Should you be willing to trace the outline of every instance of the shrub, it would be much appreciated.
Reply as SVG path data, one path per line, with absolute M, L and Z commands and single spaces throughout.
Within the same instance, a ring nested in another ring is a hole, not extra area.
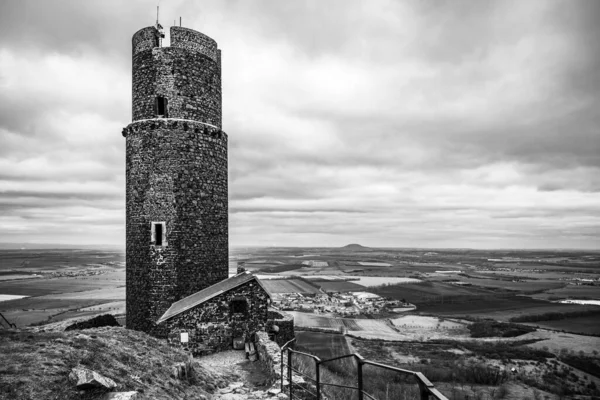
M 571 354 L 562 354 L 561 361 L 568 365 L 583 371 L 597 377 L 600 377 L 600 364 L 598 360 L 592 357 L 569 355 Z
M 503 342 L 491 343 L 463 342 L 462 346 L 475 353 L 490 359 L 506 360 L 510 359 L 531 360 L 542 362 L 546 362 L 546 358 L 555 358 L 554 354 L 538 349 L 522 346 L 523 342 L 501 343 Z
M 95 328 L 109 326 L 121 326 L 116 320 L 113 315 L 109 314 L 104 314 L 85 321 L 79 322 L 68 326 L 65 331 L 77 330 Z
M 582 310 L 584 311 L 561 312 L 549 312 L 541 314 L 525 315 L 518 316 L 510 318 L 510 322 L 530 322 L 545 321 L 558 320 L 570 318 L 579 317 L 591 316 L 600 314 L 600 310 Z
M 507 385 L 505 384 L 501 384 L 503 385 L 500 385 L 496 394 L 495 398 L 499 399 L 503 399 L 509 395 L 509 390 Z
M 467 326 L 471 333 L 471 337 L 477 338 L 486 337 L 516 337 L 536 330 L 535 328 L 518 324 L 498 322 L 491 320 L 479 320 Z
M 487 365 L 483 363 L 470 363 L 465 365 L 464 365 L 457 368 L 459 375 L 461 381 L 468 383 L 497 386 L 507 381 L 510 375 L 505 371 L 499 368 Z

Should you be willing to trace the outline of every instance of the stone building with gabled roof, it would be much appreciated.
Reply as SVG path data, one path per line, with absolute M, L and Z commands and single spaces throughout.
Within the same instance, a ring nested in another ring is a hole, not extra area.
M 274 312 L 270 309 L 271 295 L 264 287 L 258 278 L 249 272 L 242 272 L 176 302 L 158 319 L 157 324 L 165 326 L 170 343 L 188 348 L 194 354 L 204 354 L 233 348 L 234 338 L 247 343 L 257 331 L 274 332 L 280 329 L 274 327 Z

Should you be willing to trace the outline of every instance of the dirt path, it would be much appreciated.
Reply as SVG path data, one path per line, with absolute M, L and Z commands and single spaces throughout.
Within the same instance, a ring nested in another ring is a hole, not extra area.
M 225 388 L 218 389 L 211 399 L 232 400 L 239 400 L 252 399 L 256 400 L 263 399 L 276 399 L 279 393 L 278 389 L 270 389 L 268 382 L 268 377 L 261 368 L 261 365 L 257 362 L 253 362 L 246 359 L 244 351 L 231 350 L 202 357 L 196 359 L 201 365 L 211 371 L 230 377 L 230 384 Z

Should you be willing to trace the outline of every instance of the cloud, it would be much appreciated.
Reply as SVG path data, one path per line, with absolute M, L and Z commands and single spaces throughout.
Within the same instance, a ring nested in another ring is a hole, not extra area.
M 374 246 L 525 247 L 596 247 L 600 229 L 600 121 L 598 116 L 600 85 L 599 4 L 586 1 L 499 1 L 487 2 L 427 0 L 411 3 L 382 0 L 374 2 L 329 1 L 326 8 L 318 1 L 288 2 L 263 0 L 255 2 L 231 1 L 184 2 L 175 0 L 161 5 L 161 20 L 166 27 L 181 15 L 184 25 L 214 36 L 223 52 L 223 87 L 224 129 L 229 135 L 230 236 L 232 244 L 341 245 L 353 242 Z M 154 24 L 155 7 L 144 2 L 24 2 L 7 2 L 0 17 L 0 141 L 0 220 L 7 228 L 0 240 L 18 238 L 48 242 L 48 237 L 77 243 L 124 242 L 124 144 L 119 131 L 130 122 L 131 36 L 137 29 Z

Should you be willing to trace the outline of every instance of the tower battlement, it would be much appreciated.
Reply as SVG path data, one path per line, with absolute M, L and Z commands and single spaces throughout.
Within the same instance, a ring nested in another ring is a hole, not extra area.
M 133 53 L 133 88 L 132 117 L 133 121 L 155 118 L 175 118 L 199 121 L 220 128 L 222 124 L 221 59 L 216 42 L 208 36 L 190 29 L 179 27 L 171 27 L 171 47 L 160 47 L 160 32 L 154 27 L 147 27 L 140 30 L 133 35 L 132 43 Z
M 142 28 L 135 33 L 132 38 L 132 52 L 134 57 L 138 53 L 149 50 L 151 50 L 154 48 L 159 47 L 160 43 L 159 38 L 160 40 L 161 35 L 157 28 L 153 26 L 150 27 Z
M 174 26 L 170 28 L 170 35 L 171 47 L 187 49 L 187 50 L 196 52 L 205 56 L 220 64 L 220 50 L 218 50 L 216 41 L 208 36 L 194 30 L 187 28 Z

